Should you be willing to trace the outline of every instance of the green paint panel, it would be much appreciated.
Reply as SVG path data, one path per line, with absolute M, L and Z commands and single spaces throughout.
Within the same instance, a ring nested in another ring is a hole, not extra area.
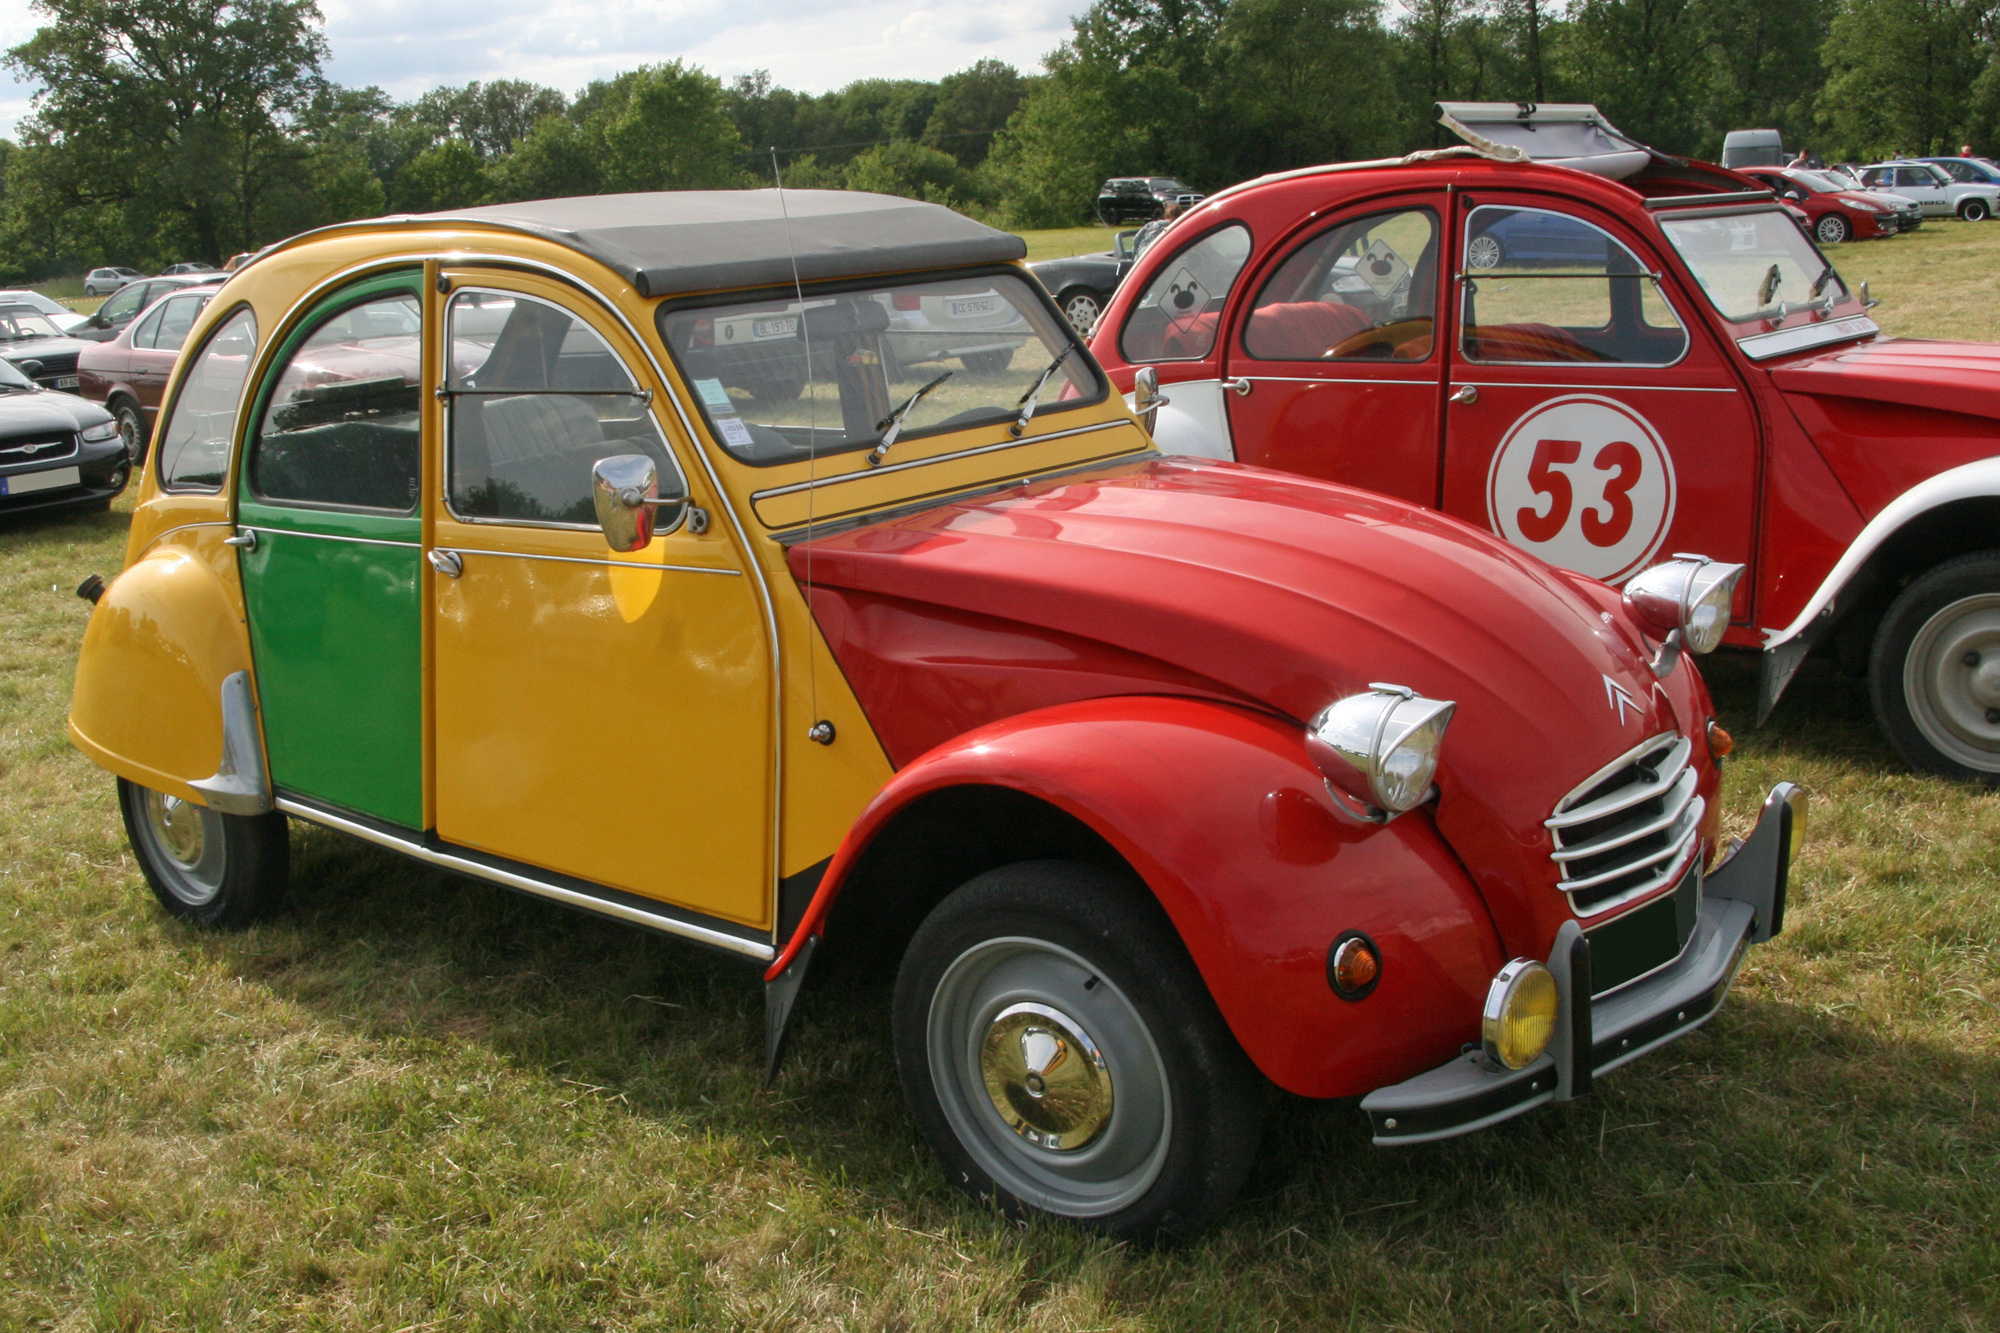
M 284 789 L 412 828 L 423 827 L 419 576 L 419 518 L 330 513 L 244 501 L 239 507 L 239 525 L 259 529 L 258 548 L 242 555 L 243 580 L 272 780 Z

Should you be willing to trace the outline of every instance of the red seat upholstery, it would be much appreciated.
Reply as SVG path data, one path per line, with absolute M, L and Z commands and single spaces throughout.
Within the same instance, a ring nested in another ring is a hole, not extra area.
M 1244 333 L 1245 348 L 1253 358 L 1280 360 L 1318 360 L 1340 342 L 1371 327 L 1371 320 L 1358 309 L 1345 304 L 1310 301 L 1261 306 L 1252 313 Z
M 1198 359 L 1207 355 L 1214 345 L 1220 312 L 1211 311 L 1191 316 L 1176 318 L 1170 322 L 1162 340 L 1161 359 Z
M 1584 345 L 1565 329 L 1542 323 L 1515 323 L 1472 327 L 1466 330 L 1469 354 L 1478 360 L 1492 362 L 1604 361 L 1608 358 Z

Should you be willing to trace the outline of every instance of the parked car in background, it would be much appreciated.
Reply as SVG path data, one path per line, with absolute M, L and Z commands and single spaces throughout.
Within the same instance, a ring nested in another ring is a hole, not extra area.
M 86 321 L 87 317 L 40 292 L 29 289 L 0 290 L 0 305 L 11 304 L 23 304 L 28 305 L 48 316 L 53 324 L 63 332 L 69 333 Z
M 1850 240 L 1894 236 L 1901 230 L 1897 211 L 1886 198 L 1874 193 L 1849 188 L 1844 181 L 1822 173 L 1778 167 L 1747 167 L 1739 169 L 1746 175 L 1770 187 L 1782 199 L 1796 206 L 1806 215 L 1808 231 L 1822 244 L 1839 244 Z
M 834 958 L 897 972 L 888 1037 L 912 1117 L 953 1185 L 1000 1206 L 1142 1239 L 1197 1231 L 1225 1207 L 1252 1167 L 1272 1082 L 1302 1097 L 1360 1097 L 1379 1144 L 1429 1143 L 1586 1095 L 1593 1079 L 1696 1029 L 1720 1009 L 1748 949 L 1778 933 L 1804 797 L 1780 784 L 1740 849 L 1721 834 L 1722 732 L 1692 656 L 1713 644 L 1737 570 L 1692 557 L 1666 560 L 1632 596 L 1551 568 L 1469 526 L 1401 501 L 1296 477 L 1162 456 L 1021 260 L 1023 241 L 932 204 L 855 192 L 748 190 L 619 197 L 553 200 L 348 223 L 299 236 L 242 269 L 200 316 L 169 387 L 121 573 L 95 593 L 72 694 L 70 739 L 115 778 L 134 857 L 163 910 L 196 926 L 241 926 L 272 909 L 287 885 L 287 817 L 335 830 L 428 864 L 734 955 L 766 995 L 765 1071 L 774 1072 L 807 968 Z M 940 380 L 882 349 L 891 314 L 936 300 L 1025 339 L 1007 368 Z M 800 396 L 771 402 L 739 394 L 713 372 L 716 329 L 763 321 L 813 343 Z M 586 743 L 621 706 L 696 762 L 629 762 Z
M 83 285 L 86 296 L 107 296 L 131 282 L 139 280 L 146 276 L 132 269 L 123 267 L 102 267 L 90 271 L 86 276 Z
M 1782 145 L 1781 132 L 1775 129 L 1748 129 L 1726 132 L 1723 142 L 1721 165 L 1735 169 L 1750 167 L 1778 167 L 1786 165 L 1793 155 L 1786 152 Z
M 135 466 L 143 463 L 160 401 L 180 350 L 197 316 L 214 294 L 217 286 L 201 285 L 170 293 L 152 305 L 109 342 L 86 344 L 77 362 L 78 395 L 104 405 L 116 420 L 118 431 Z
M 1927 216 L 1940 217 L 1956 216 L 1967 221 L 1981 221 L 1992 217 L 2000 208 L 2000 185 L 1961 183 L 1936 165 L 1915 161 L 1896 161 L 1866 166 L 1859 172 L 1862 183 L 1870 189 L 1887 190 L 1914 200 Z
M 0 302 L 0 356 L 44 389 L 74 390 L 78 384 L 76 365 L 79 352 L 88 344 L 71 336 L 58 327 L 50 316 L 29 304 L 21 302 Z
M 1913 159 L 1937 167 L 1960 183 L 1975 184 L 2000 185 L 2000 167 L 1989 159 L 1974 157 L 1936 157 Z
M 81 324 L 76 326 L 73 336 L 88 341 L 103 342 L 113 339 L 145 309 L 167 293 L 214 279 L 198 276 L 178 275 L 156 277 L 135 282 L 119 289 Z
M 124 489 L 131 468 L 111 417 L 99 406 L 67 392 L 48 390 L 32 381 L 9 362 L 0 359 L 0 517 L 38 510 L 77 507 L 104 507 Z
M 202 261 L 191 261 L 173 264 L 162 270 L 162 276 L 203 275 L 212 275 L 222 272 L 213 265 Z
M 1073 327 L 1085 337 L 1089 336 L 1102 312 L 1135 260 L 1134 241 L 1138 234 L 1135 229 L 1116 232 L 1113 248 L 1108 251 L 1040 261 L 1028 265 L 1029 269 L 1050 293 Z
M 1102 185 L 1096 204 L 1097 217 L 1108 227 L 1121 227 L 1134 222 L 1146 222 L 1159 218 L 1170 201 L 1182 195 L 1197 194 L 1190 187 L 1173 178 L 1157 177 L 1111 178 Z
M 1121 389 L 1147 368 L 1168 398 L 1155 430 L 1162 448 L 1309 474 L 1439 508 L 1558 565 L 1619 584 L 1661 551 L 1697 551 L 1744 565 L 1726 641 L 1762 655 L 1759 721 L 1774 707 L 1805 655 L 1819 647 L 1870 682 L 1879 725 L 1915 768 L 2000 785 L 2000 344 L 1884 339 L 1868 306 L 1752 178 L 1711 165 L 1638 152 L 1611 176 L 1537 162 L 1534 152 L 1569 153 L 1602 120 L 1592 108 L 1542 107 L 1525 116 L 1512 104 L 1463 108 L 1476 138 L 1502 147 L 1285 173 L 1213 195 L 1135 266 L 1101 322 L 1092 345 Z M 1514 260 L 1481 244 L 1493 234 L 1533 237 L 1542 259 Z M 1519 149 L 1529 161 L 1486 155 Z

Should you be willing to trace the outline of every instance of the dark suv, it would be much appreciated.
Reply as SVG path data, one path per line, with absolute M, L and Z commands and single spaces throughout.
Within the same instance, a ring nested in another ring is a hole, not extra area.
M 1161 177 L 1110 178 L 1102 186 L 1096 204 L 1097 215 L 1104 224 L 1113 227 L 1154 220 L 1162 216 L 1168 203 L 1180 195 L 1199 196 L 1197 192 L 1173 178 Z

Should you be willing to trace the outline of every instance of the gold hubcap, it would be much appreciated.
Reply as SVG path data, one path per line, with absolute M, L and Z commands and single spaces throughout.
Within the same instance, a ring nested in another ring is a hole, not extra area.
M 1066 1151 L 1082 1148 L 1097 1139 L 1111 1119 L 1114 1099 L 1112 1080 L 1102 1054 L 1077 1022 L 1059 1011 L 1045 1005 L 1026 1003 L 1009 1006 L 994 1018 L 981 1045 L 981 1070 L 985 1087 L 1001 1120 L 1024 1139 L 1043 1148 Z

